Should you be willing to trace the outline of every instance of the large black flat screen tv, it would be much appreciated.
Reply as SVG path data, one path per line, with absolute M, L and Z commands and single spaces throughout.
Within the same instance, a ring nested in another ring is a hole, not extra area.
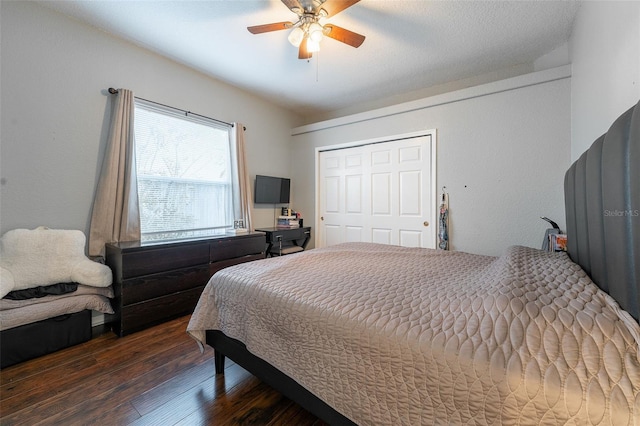
M 272 204 L 280 204 L 289 203 L 290 199 L 290 179 L 284 178 L 257 175 L 255 182 L 255 203 Z

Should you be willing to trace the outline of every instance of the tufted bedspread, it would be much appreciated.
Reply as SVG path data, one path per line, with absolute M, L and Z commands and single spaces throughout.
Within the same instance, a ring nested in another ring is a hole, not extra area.
M 640 325 L 594 284 L 564 253 L 549 253 L 518 246 L 511 247 L 499 258 L 460 253 L 362 243 L 349 243 L 283 257 L 267 259 L 230 267 L 215 274 L 204 291 L 189 324 L 187 332 L 204 345 L 206 330 L 218 330 L 245 343 L 248 350 L 275 366 L 357 424 L 415 425 L 420 424 L 595 424 L 635 425 L 640 423 Z

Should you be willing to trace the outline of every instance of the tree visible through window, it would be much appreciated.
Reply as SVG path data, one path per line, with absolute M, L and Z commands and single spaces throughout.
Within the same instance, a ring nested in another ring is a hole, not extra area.
M 232 153 L 230 143 L 230 128 L 210 120 L 180 114 L 170 110 L 136 100 L 134 122 L 139 205 L 140 209 L 142 240 L 164 240 L 196 237 L 219 234 L 233 224 L 234 189 L 233 182 L 237 181 L 233 175 L 235 169 L 232 165 Z

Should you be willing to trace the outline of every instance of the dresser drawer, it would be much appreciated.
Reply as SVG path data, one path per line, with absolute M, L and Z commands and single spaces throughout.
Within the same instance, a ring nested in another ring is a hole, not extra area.
M 241 257 L 246 255 L 262 253 L 265 248 L 265 237 L 262 235 L 255 235 L 255 236 L 236 238 L 227 240 L 213 241 L 210 246 L 210 261 L 214 262 Z
M 155 249 L 151 248 L 139 251 L 130 252 L 123 255 L 122 268 L 122 279 L 172 270 L 209 263 L 209 242 L 204 243 L 188 244 L 183 244 L 173 247 L 167 247 Z
M 197 267 L 185 268 L 158 274 L 147 275 L 142 277 L 126 279 L 122 282 L 121 293 L 121 304 L 125 306 L 146 300 L 206 285 L 211 276 L 209 264 Z
M 120 322 L 116 328 L 116 333 L 122 336 L 177 317 L 181 315 L 193 312 L 195 307 L 204 287 L 198 287 L 193 289 L 160 297 L 124 307 L 121 312 Z
M 242 257 L 224 260 L 225 261 L 214 262 L 209 265 L 209 272 L 210 278 L 217 272 L 225 268 L 239 264 L 252 261 L 264 259 L 264 253 L 258 253 L 260 254 L 248 255 Z

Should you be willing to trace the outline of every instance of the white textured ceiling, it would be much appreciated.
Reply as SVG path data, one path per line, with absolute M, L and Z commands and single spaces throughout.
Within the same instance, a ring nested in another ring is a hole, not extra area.
M 297 49 L 287 42 L 287 30 L 253 35 L 246 30 L 247 26 L 297 19 L 279 0 L 247 1 L 210 1 L 96 0 L 68 1 L 48 0 L 42 4 L 191 67 L 220 80 L 242 88 L 306 116 L 318 115 L 426 88 L 493 72 L 533 61 L 567 42 L 578 5 L 576 1 L 483 1 L 363 0 L 327 21 L 366 36 L 363 45 L 357 49 L 328 38 L 322 41 L 320 52 L 309 61 L 297 59 Z

